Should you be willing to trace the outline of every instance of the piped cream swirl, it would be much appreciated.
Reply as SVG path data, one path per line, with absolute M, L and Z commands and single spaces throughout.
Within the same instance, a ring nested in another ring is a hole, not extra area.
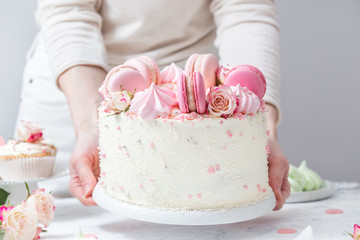
M 157 84 L 172 83 L 176 83 L 178 77 L 185 73 L 184 72 L 184 71 L 173 63 L 172 64 L 164 68 L 160 73 L 160 82 Z
M 178 104 L 175 93 L 167 89 L 158 87 L 153 82 L 150 87 L 144 91 L 136 93 L 135 96 L 130 103 L 129 113 L 134 113 L 144 119 L 154 119 L 158 117 L 167 117 L 170 113 L 173 107 Z
M 231 88 L 236 97 L 238 104 L 237 108 L 235 109 L 235 113 L 253 114 L 257 112 L 259 110 L 260 106 L 260 101 L 258 97 L 252 92 L 243 87 L 239 84 L 235 87 L 231 86 Z

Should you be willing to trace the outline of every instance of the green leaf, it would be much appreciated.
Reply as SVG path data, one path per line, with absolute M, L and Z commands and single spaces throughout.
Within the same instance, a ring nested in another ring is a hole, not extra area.
M 30 191 L 28 184 L 25 182 L 24 182 L 27 192 L 28 196 L 27 194 L 27 198 L 29 198 L 31 194 Z
M 10 194 L 10 193 L 1 188 L 0 189 L 0 205 L 4 205 L 5 204 L 7 199 Z
M 84 235 L 81 229 L 79 229 L 77 234 L 76 237 L 77 238 L 83 238 L 84 236 Z
M 130 106 L 129 104 L 123 111 L 126 112 L 129 110 Z
M 106 117 L 115 116 L 113 115 L 118 115 L 122 112 L 120 111 L 121 112 L 117 112 L 107 115 L 106 116 Z
M 130 100 L 132 100 L 135 94 L 136 90 L 136 87 L 133 92 L 132 92 L 130 96 Z
M 346 233 L 352 237 L 353 239 L 353 235 L 351 233 L 347 232 Z

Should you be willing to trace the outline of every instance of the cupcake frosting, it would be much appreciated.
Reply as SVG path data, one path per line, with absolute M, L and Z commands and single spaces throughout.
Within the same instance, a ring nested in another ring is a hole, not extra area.
M 27 121 L 21 121 L 21 125 L 17 129 L 18 139 L 11 139 L 4 145 L 0 147 L 0 177 L 5 181 L 25 181 L 36 178 L 49 178 L 53 170 L 54 166 L 57 149 L 51 142 L 43 138 L 43 129 L 32 123 Z
M 18 140 L 9 140 L 6 145 L 0 146 L 0 157 L 3 156 L 11 156 L 28 155 L 45 154 L 43 153 L 50 155 L 55 155 L 56 151 L 56 149 L 53 144 L 48 141 L 44 140 L 40 141 L 36 143 L 31 143 Z
M 18 139 L 11 139 L 4 145 L 0 147 L 0 157 L 9 156 L 34 155 L 38 155 L 38 154 L 55 156 L 57 150 L 56 149 L 52 142 L 43 138 L 43 129 L 32 122 L 28 121 L 21 120 L 21 123 L 17 130 Z

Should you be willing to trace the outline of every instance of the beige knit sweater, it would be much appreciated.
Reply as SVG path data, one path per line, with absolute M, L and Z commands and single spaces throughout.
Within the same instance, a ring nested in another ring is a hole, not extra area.
M 123 63 L 127 59 L 141 55 L 147 55 L 153 58 L 161 68 L 173 62 L 183 67 L 186 60 L 192 53 L 214 53 L 219 57 L 220 63 L 229 65 L 248 64 L 258 67 L 265 75 L 267 82 L 267 92 L 264 99 L 279 108 L 279 32 L 275 4 L 273 0 L 180 0 L 176 1 L 166 0 L 38 0 L 37 21 L 41 34 L 45 41 L 49 61 L 56 80 L 62 72 L 73 66 L 85 64 L 99 66 L 107 70 L 116 65 Z

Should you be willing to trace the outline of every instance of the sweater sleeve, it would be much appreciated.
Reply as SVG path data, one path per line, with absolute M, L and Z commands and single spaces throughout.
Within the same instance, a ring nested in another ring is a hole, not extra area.
M 274 0 L 213 0 L 210 6 L 210 10 L 212 11 L 217 28 L 217 35 L 215 44 L 219 51 L 220 64 L 228 64 L 232 66 L 243 64 L 253 65 L 262 71 L 267 81 L 267 90 L 264 99 L 267 103 L 273 104 L 277 108 L 278 114 L 278 124 L 281 118 L 280 103 L 280 95 L 279 91 L 280 85 L 279 58 L 279 32 L 277 20 L 277 13 Z
M 44 39 L 49 60 L 55 79 L 57 79 L 63 72 L 72 67 L 78 65 L 93 65 L 106 69 L 106 52 L 101 31 L 102 19 L 98 11 L 101 5 L 100 0 L 38 0 L 38 6 L 36 14 L 37 23 L 40 29 L 40 33 Z

